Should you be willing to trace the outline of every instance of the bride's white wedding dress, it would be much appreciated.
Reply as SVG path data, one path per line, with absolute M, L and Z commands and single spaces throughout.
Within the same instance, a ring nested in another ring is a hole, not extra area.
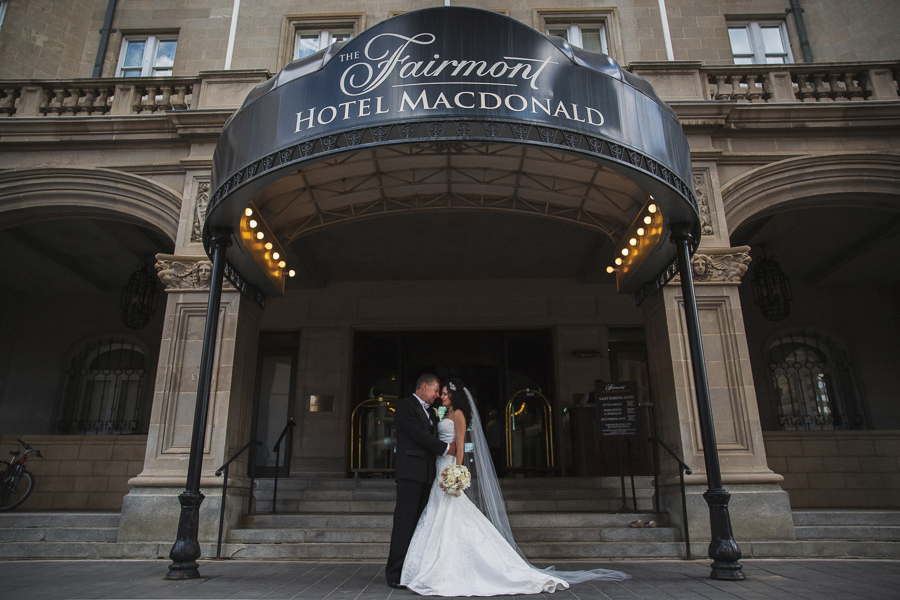
M 449 597 L 532 594 L 568 588 L 568 584 L 533 567 L 524 560 L 465 494 L 456 497 L 441 491 L 436 478 L 432 486 L 428 503 L 418 523 L 407 553 L 402 572 L 401 583 L 419 594 Z M 455 427 L 452 419 L 444 419 L 438 423 L 438 437 L 447 444 L 455 439 Z M 454 455 L 437 458 L 438 475 L 445 465 L 457 463 Z

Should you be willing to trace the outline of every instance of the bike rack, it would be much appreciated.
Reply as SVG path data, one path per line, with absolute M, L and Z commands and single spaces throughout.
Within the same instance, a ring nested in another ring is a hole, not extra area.
M 252 445 L 262 446 L 264 444 L 257 440 L 251 440 L 237 452 L 224 464 L 214 473 L 218 477 L 224 474 L 218 530 L 217 548 L 215 558 L 221 558 L 221 549 L 226 500 L 227 496 L 228 479 L 229 465 Z M 248 514 L 252 512 L 253 496 L 253 491 L 255 479 L 255 469 L 251 468 L 250 489 L 248 507 Z

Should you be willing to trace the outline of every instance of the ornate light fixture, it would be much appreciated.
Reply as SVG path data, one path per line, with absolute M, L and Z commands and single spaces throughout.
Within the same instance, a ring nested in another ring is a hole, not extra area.
M 754 303 L 760 308 L 763 315 L 769 321 L 779 321 L 785 319 L 790 313 L 790 302 L 793 298 L 789 280 L 782 270 L 779 264 L 773 259 L 769 259 L 765 252 L 765 243 L 759 244 L 764 256 L 755 263 L 751 282 L 753 291 Z
M 151 267 L 148 262 L 144 262 L 132 273 L 127 283 L 123 288 L 120 300 L 120 308 L 123 312 L 123 321 L 126 327 L 133 329 L 142 329 L 147 325 L 156 308 L 159 292 L 157 283 L 158 279 L 156 274 Z

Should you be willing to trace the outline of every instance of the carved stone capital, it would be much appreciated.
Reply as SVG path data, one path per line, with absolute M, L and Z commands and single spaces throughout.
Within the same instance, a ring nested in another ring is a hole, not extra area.
M 209 290 L 212 272 L 212 264 L 206 257 L 194 256 L 180 256 L 161 254 L 156 254 L 157 261 L 155 265 L 159 278 L 163 283 L 166 290 Z M 226 279 L 224 287 L 233 287 Z
M 705 249 L 703 253 L 698 252 L 691 258 L 691 265 L 694 283 L 739 284 L 743 275 L 748 271 L 751 260 L 749 253 L 749 245 L 733 248 Z M 680 281 L 680 276 L 676 276 L 674 281 Z

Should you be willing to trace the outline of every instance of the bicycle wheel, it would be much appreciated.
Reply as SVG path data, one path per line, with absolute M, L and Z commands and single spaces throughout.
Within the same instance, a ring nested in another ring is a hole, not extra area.
M 9 478 L 0 483 L 0 511 L 6 511 L 14 509 L 23 503 L 29 496 L 33 490 L 35 480 L 33 474 L 24 470 L 21 474 Z

